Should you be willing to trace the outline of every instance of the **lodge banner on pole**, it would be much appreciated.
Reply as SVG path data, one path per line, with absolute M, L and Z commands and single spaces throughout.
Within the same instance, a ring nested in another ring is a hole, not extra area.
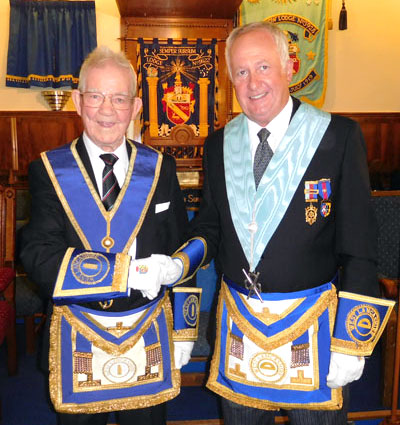
M 178 40 L 167 39 L 163 40 L 153 39 L 149 42 L 139 38 L 137 58 L 139 90 L 143 100 L 143 122 L 149 126 L 150 137 L 161 137 L 169 136 L 173 127 L 184 124 L 190 126 L 196 136 L 205 137 L 214 130 L 214 123 L 217 119 L 217 106 L 215 100 L 215 92 L 217 88 L 217 63 L 216 40 L 211 40 L 207 43 L 200 39 L 190 41 L 186 39 Z
M 287 35 L 289 46 L 289 53 L 294 63 L 294 73 L 290 88 L 290 93 L 302 100 L 321 108 L 323 104 L 326 90 L 327 72 L 328 46 L 327 20 L 330 0 L 243 0 L 240 9 L 240 25 L 263 20 L 273 22 L 283 29 Z

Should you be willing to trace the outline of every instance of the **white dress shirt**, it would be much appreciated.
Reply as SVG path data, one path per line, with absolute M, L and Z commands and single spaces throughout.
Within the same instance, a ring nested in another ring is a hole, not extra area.
M 293 105 L 293 100 L 289 95 L 289 99 L 287 103 L 280 113 L 265 127 L 270 133 L 270 135 L 268 138 L 268 142 L 273 152 L 275 152 L 284 136 L 289 125 L 290 119 L 292 113 Z M 257 135 L 262 127 L 253 121 L 247 118 L 249 136 L 252 158 L 254 164 L 254 158 L 257 147 L 260 141 Z
M 101 198 L 102 196 L 103 187 L 102 182 L 102 173 L 105 165 L 104 161 L 99 156 L 105 153 L 111 153 L 104 151 L 94 143 L 90 139 L 84 132 L 83 134 L 83 141 L 89 156 L 90 161 L 92 166 L 96 181 L 97 187 L 99 191 Z M 126 147 L 125 138 L 124 141 L 113 153 L 118 157 L 118 161 L 114 165 L 113 170 L 118 182 L 120 188 L 123 186 L 129 165 L 129 160 L 127 151 Z

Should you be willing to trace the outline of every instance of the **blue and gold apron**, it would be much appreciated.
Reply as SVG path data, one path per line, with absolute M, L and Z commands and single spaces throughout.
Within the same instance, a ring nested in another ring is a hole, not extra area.
M 50 368 L 50 395 L 56 411 L 66 413 L 93 413 L 149 407 L 166 401 L 179 395 L 180 381 L 180 372 L 173 367 L 174 360 L 171 356 L 172 338 L 172 313 L 168 294 L 164 291 L 162 295 L 145 306 L 133 310 L 120 313 L 114 312 L 96 311 L 76 305 L 55 307 L 52 319 L 50 340 L 51 346 L 49 362 Z
M 254 302 L 247 301 L 247 291 L 225 278 L 222 281 L 218 307 L 216 344 L 207 387 L 225 398 L 242 405 L 267 410 L 271 410 L 299 408 L 333 410 L 341 408 L 342 402 L 341 389 L 330 389 L 326 383 L 330 360 L 330 340 L 334 325 L 337 301 L 335 286 L 330 282 L 312 289 L 290 293 L 262 293 L 263 304 L 254 296 Z M 254 306 L 259 306 L 257 312 Z

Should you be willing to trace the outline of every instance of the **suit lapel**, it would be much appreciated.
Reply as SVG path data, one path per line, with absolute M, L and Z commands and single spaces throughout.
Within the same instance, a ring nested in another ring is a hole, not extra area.
M 99 196 L 100 196 L 100 194 L 97 185 L 94 173 L 89 156 L 84 143 L 83 141 L 83 137 L 81 135 L 77 142 L 76 146 L 76 150 L 86 170 L 91 181 Z
M 293 101 L 293 106 L 291 115 L 290 120 L 291 121 L 294 115 L 297 111 L 299 107 L 301 104 L 300 100 L 292 96 L 291 97 Z

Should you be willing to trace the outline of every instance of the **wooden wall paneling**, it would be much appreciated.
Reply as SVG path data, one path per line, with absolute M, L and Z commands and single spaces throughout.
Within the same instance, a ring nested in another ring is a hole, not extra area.
M 177 0 L 171 1 L 159 0 L 155 0 L 144 2 L 132 0 L 117 0 L 117 5 L 120 11 L 122 17 L 128 16 L 145 17 L 158 17 L 193 18 L 205 18 L 209 19 L 216 18 L 232 19 L 241 4 L 242 0 Z
M 0 179 L 4 182 L 10 170 L 15 170 L 18 175 L 26 176 L 29 162 L 39 157 L 40 152 L 59 146 L 72 140 L 80 135 L 83 129 L 80 117 L 75 112 L 31 111 L 0 111 Z M 366 141 L 368 161 L 371 173 L 389 174 L 396 170 L 400 172 L 400 113 L 339 113 L 359 122 Z M 127 41 L 127 48 L 132 50 L 133 41 Z M 14 137 L 16 146 L 13 146 L 13 132 L 15 133 Z M 221 127 L 226 123 L 222 122 Z
M 0 184 L 0 266 L 14 268 L 15 264 L 15 189 L 6 185 Z M 9 375 L 15 375 L 17 371 L 17 346 L 16 333 L 15 310 L 15 279 L 14 278 L 2 294 L 7 302 L 13 307 L 12 312 L 7 325 L 6 337 L 7 347 L 7 366 Z
M 15 198 L 16 196 L 14 188 L 0 185 L 0 262 L 0 267 L 14 267 L 15 251 Z
M 69 113 L 59 114 L 58 112 L 53 114 L 37 115 L 25 115 L 17 117 L 18 145 L 18 156 L 19 172 L 23 174 L 27 173 L 29 162 L 39 157 L 42 151 L 49 150 L 71 141 L 81 134 L 82 129 L 80 117 L 75 113 Z
M 355 120 L 360 124 L 367 144 L 368 162 L 372 167 L 380 167 L 381 171 L 390 173 L 396 170 L 400 169 L 400 113 L 339 113 Z
M 31 111 L 0 111 L 0 151 L 1 155 L 0 162 L 0 170 L 12 170 L 16 176 L 26 176 L 28 171 L 28 166 L 30 162 L 39 157 L 41 152 L 47 150 L 51 149 L 71 141 L 80 135 L 83 129 L 80 117 L 75 112 Z
M 11 116 L 0 116 L 0 170 L 8 175 L 8 170 L 13 169 L 13 147 L 12 143 L 11 122 Z
M 366 142 L 368 163 L 372 188 L 379 190 L 400 189 L 400 112 L 392 113 L 339 113 L 357 121 L 360 125 Z

